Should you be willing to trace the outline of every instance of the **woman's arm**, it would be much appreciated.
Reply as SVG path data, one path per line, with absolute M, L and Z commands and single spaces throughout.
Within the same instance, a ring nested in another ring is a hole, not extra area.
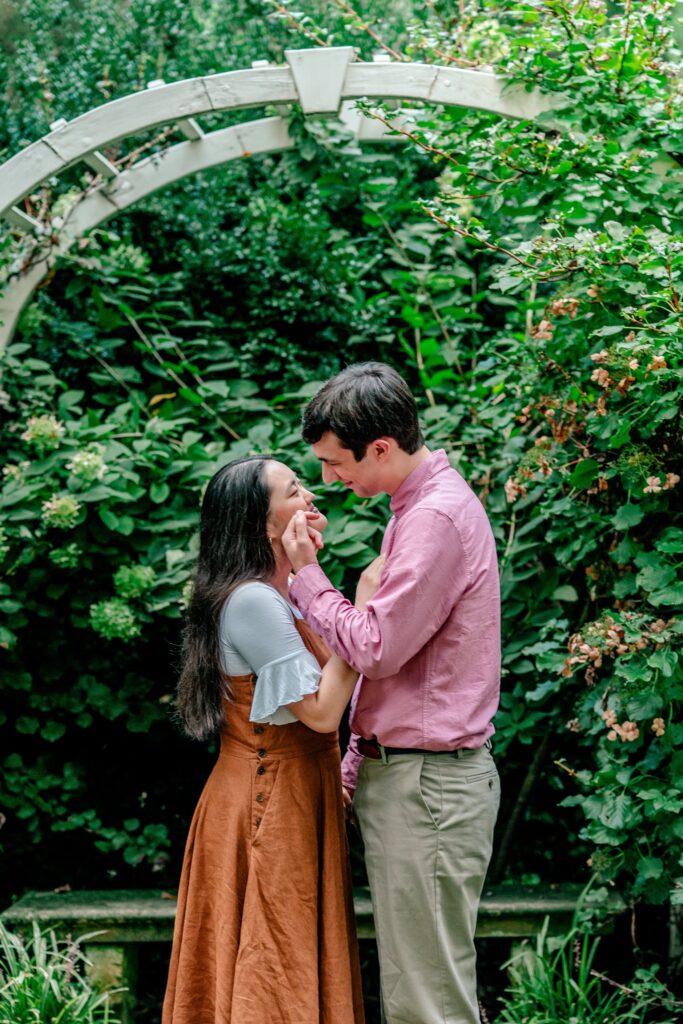
M 353 692 L 359 674 L 337 655 L 332 655 L 322 670 L 318 690 L 303 697 L 300 701 L 287 705 L 288 709 L 304 724 L 314 731 L 323 733 L 332 732 L 338 728 L 340 721 Z

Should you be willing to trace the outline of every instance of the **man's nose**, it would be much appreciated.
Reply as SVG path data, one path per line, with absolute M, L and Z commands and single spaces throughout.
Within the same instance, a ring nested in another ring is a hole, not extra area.
M 327 484 L 334 482 L 337 476 L 333 469 L 329 466 L 323 462 L 322 467 L 322 478 L 324 483 Z

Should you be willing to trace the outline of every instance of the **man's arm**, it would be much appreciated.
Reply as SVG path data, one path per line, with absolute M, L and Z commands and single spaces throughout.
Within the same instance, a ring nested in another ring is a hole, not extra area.
M 393 675 L 422 648 L 440 628 L 454 605 L 470 583 L 466 554 L 457 528 L 449 518 L 438 510 L 417 508 L 406 514 L 396 526 L 390 553 L 385 564 L 379 589 L 368 602 L 366 611 L 357 610 L 332 584 L 319 566 L 312 545 L 307 549 L 295 525 L 284 532 L 283 543 L 296 572 L 289 594 L 305 617 L 333 650 L 369 679 Z

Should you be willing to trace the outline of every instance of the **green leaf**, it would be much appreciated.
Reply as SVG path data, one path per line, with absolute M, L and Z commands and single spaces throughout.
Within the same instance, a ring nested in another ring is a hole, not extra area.
M 604 326 L 595 331 L 590 335 L 593 337 L 603 337 L 615 335 L 624 331 L 624 325 L 610 325 L 608 326 Z
M 662 648 L 648 657 L 647 662 L 648 665 L 661 671 L 664 678 L 672 678 L 680 664 L 679 653 L 677 650 Z
M 117 525 L 116 530 L 125 536 L 130 536 L 134 531 L 136 527 L 135 520 L 131 517 L 126 515 L 120 518 Z
M 576 466 L 568 479 L 570 486 L 577 489 L 582 489 L 590 486 L 600 470 L 600 464 L 596 459 L 588 458 L 580 461 Z
M 54 742 L 62 737 L 66 733 L 66 728 L 64 724 L 53 721 L 49 721 L 40 729 L 40 735 L 49 742 Z
M 99 508 L 98 513 L 99 517 L 107 528 L 113 531 L 116 531 L 118 526 L 119 521 L 118 517 L 114 512 L 107 508 Z
M 160 504 L 166 501 L 170 494 L 170 488 L 168 484 L 164 482 L 158 482 L 156 481 L 151 484 L 149 492 L 151 500 L 156 504 Z
M 600 820 L 605 827 L 614 830 L 621 830 L 631 827 L 637 823 L 640 816 L 632 798 L 626 794 L 620 794 L 612 798 L 606 793 L 607 802 L 600 816 Z
M 85 392 L 81 390 L 67 390 L 58 397 L 58 404 L 61 409 L 68 409 L 78 404 L 84 396 Z
M 647 857 L 641 857 L 637 863 L 637 872 L 640 880 L 654 879 L 658 878 L 662 875 L 664 868 L 662 860 L 656 857 L 649 856 Z
M 37 733 L 40 723 L 36 718 L 30 717 L 21 717 L 16 720 L 15 725 L 17 732 L 31 735 Z
M 636 577 L 637 584 L 645 590 L 649 592 L 660 591 L 667 587 L 676 578 L 676 570 L 671 566 L 664 563 L 656 565 L 647 565 L 639 571 Z
M 645 513 L 642 507 L 636 504 L 628 503 L 619 508 L 615 514 L 611 519 L 611 521 L 615 528 L 619 530 L 626 530 L 633 526 L 637 525 L 643 520 Z
M 658 716 L 664 707 L 664 700 L 657 692 L 647 691 L 631 696 L 626 702 L 626 709 L 629 720 L 641 722 Z
M 183 387 L 179 389 L 178 394 L 189 402 L 194 405 L 201 405 L 203 400 L 202 398 L 189 388 Z
M 667 587 L 650 593 L 648 599 L 649 603 L 656 607 L 673 605 L 677 606 L 683 603 L 683 582 L 679 582 Z
M 632 425 L 629 420 L 623 420 L 618 429 L 608 440 L 608 447 L 612 449 L 619 448 L 629 442 Z
M 579 596 L 575 588 L 570 585 L 562 585 L 555 589 L 552 594 L 552 599 L 559 601 L 570 602 L 578 602 Z
M 527 701 L 536 702 L 540 702 L 548 695 L 558 692 L 562 684 L 562 680 L 548 680 L 538 686 L 534 689 L 527 692 L 525 696 Z
M 401 311 L 401 317 L 411 326 L 417 329 L 422 328 L 425 322 L 424 317 L 419 310 L 407 305 L 404 305 Z

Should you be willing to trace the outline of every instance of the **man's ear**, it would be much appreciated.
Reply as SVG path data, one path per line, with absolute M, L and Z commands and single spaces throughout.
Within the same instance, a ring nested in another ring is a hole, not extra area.
M 393 438 L 381 437 L 372 442 L 369 447 L 377 461 L 385 461 L 391 455 L 393 450 L 396 446 L 396 442 Z

